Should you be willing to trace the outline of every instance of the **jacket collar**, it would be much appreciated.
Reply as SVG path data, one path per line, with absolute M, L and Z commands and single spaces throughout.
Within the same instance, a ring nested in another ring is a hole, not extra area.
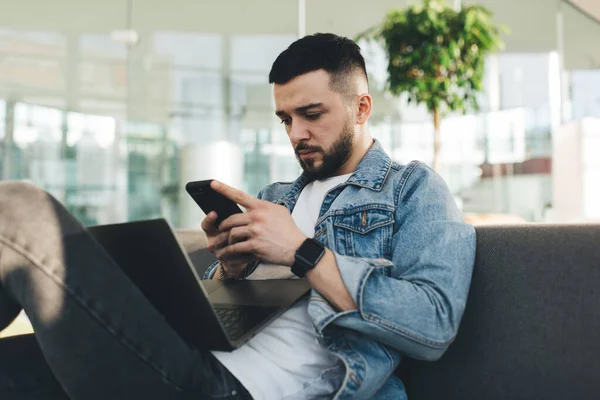
M 362 159 L 353 173 L 348 180 L 347 183 L 371 189 L 377 191 L 381 190 L 392 165 L 392 160 L 386 153 L 378 140 L 374 139 L 372 146 Z
M 380 191 L 389 173 L 392 163 L 391 158 L 387 155 L 380 142 L 375 138 L 372 146 L 361 160 L 355 170 L 345 184 L 355 185 L 376 191 Z M 286 206 L 287 208 L 292 209 L 300 193 L 303 189 L 310 181 L 303 173 L 299 178 L 294 181 L 290 189 L 278 203 Z

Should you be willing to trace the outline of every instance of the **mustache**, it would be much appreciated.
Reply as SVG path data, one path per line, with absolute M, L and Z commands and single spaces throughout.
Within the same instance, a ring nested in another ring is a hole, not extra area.
M 294 149 L 296 154 L 297 154 L 301 151 L 306 151 L 323 152 L 323 149 L 319 146 L 312 146 L 305 143 L 301 142 Z

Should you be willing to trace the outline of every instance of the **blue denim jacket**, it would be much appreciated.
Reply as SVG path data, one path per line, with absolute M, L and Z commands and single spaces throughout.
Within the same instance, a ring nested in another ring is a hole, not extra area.
M 324 199 L 316 225 L 314 237 L 334 252 L 343 281 L 358 307 L 358 311 L 337 312 L 315 289 L 311 292 L 308 311 L 323 345 L 342 360 L 346 368 L 346 375 L 334 399 L 406 399 L 403 383 L 393 374 L 403 355 L 422 360 L 438 360 L 454 339 L 464 310 L 475 257 L 475 232 L 473 227 L 465 223 L 445 183 L 436 173 L 420 162 L 412 162 L 404 166 L 393 162 L 376 140 L 350 178 L 330 191 Z M 309 181 L 303 175 L 292 183 L 275 183 L 262 190 L 258 197 L 278 203 L 292 211 L 303 188 Z M 206 278 L 212 277 L 215 269 L 213 265 L 207 272 Z

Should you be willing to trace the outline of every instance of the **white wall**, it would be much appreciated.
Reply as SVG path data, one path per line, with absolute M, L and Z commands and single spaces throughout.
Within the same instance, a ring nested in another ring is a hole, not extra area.
M 556 222 L 576 222 L 592 220 L 600 221 L 600 188 L 598 184 L 600 180 L 600 160 L 598 156 L 600 149 L 600 119 L 587 118 L 563 125 L 553 133 L 553 217 Z
M 596 117 L 600 118 L 600 69 L 598 70 L 583 70 L 571 72 L 570 76 L 571 90 L 573 109 L 573 119 L 580 119 L 586 117 Z

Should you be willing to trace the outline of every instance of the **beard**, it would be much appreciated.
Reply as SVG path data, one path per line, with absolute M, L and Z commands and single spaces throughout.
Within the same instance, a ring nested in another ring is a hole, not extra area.
M 310 146 L 301 141 L 295 148 L 296 156 L 303 170 L 306 177 L 311 180 L 322 180 L 333 176 L 348 159 L 353 149 L 354 130 L 348 120 L 343 128 L 341 133 L 336 141 L 332 145 L 330 150 L 326 152 L 319 146 Z M 301 151 L 313 151 L 322 154 L 322 163 L 317 167 L 315 158 L 309 158 L 305 160 L 301 159 L 297 153 Z

